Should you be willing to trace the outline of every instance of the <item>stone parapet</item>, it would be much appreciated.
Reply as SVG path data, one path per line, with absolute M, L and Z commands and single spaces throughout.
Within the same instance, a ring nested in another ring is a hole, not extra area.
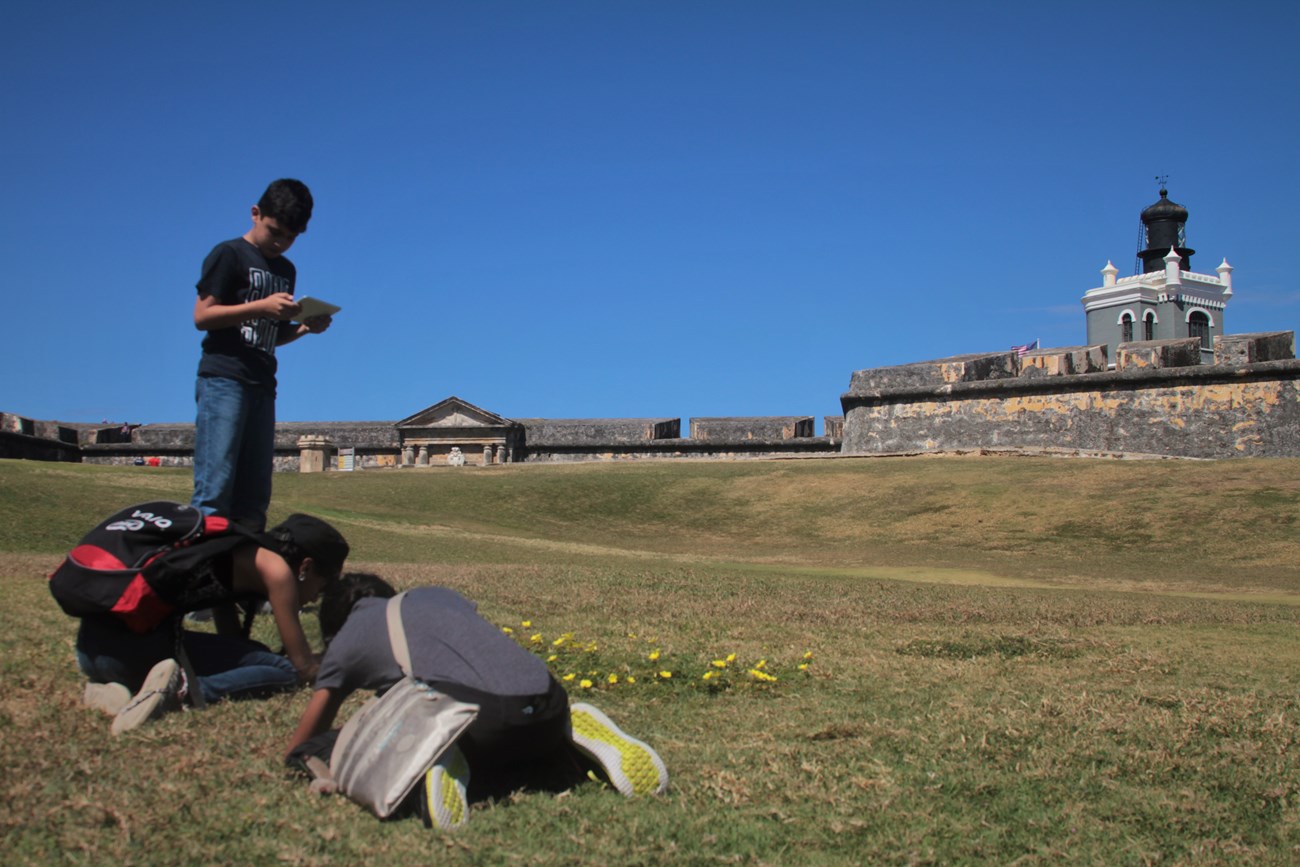
M 1121 343 L 1117 348 L 1116 368 L 1120 370 L 1145 368 L 1152 369 L 1175 368 L 1201 365 L 1201 341 L 1196 338 L 1180 338 L 1165 340 L 1143 341 Z
M 690 439 L 711 442 L 778 441 L 812 437 L 814 433 L 812 416 L 772 416 L 768 417 L 703 417 L 690 419 Z
M 539 448 L 529 446 L 527 458 L 528 463 L 556 463 L 590 461 L 627 461 L 677 459 L 722 460 L 789 458 L 817 456 L 828 457 L 837 456 L 840 451 L 838 443 L 826 437 L 806 437 L 780 440 L 756 440 L 727 442 L 694 440 L 690 438 L 666 439 L 616 445 L 610 444 L 595 447 L 583 444 L 563 445 L 544 445 Z
M 1049 376 L 1070 376 L 1078 374 L 1104 372 L 1107 368 L 1107 347 L 1103 344 L 1097 345 L 1043 349 L 1030 351 L 1020 358 L 1020 377 Z
M 1020 362 L 1016 351 L 965 355 L 888 367 L 859 370 L 851 374 L 850 391 L 879 390 L 932 386 L 953 383 L 1012 378 L 1020 374 Z
M 681 418 L 632 418 L 624 419 L 516 419 L 525 429 L 525 440 L 531 449 L 552 446 L 585 445 L 598 447 L 603 444 L 618 445 L 680 438 Z
M 1289 359 L 1295 358 L 1295 347 L 1294 332 L 1282 331 L 1224 335 L 1216 339 L 1214 349 L 1214 363 L 1230 365 Z

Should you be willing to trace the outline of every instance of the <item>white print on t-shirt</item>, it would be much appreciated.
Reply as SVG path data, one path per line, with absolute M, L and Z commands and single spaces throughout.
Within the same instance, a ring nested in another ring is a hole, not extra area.
M 240 335 L 247 346 L 273 355 L 278 331 L 278 323 L 272 319 L 259 318 L 246 321 L 240 326 Z M 255 301 L 279 292 L 292 293 L 292 284 L 290 280 L 263 269 L 249 267 L 249 289 L 247 295 L 249 301 Z

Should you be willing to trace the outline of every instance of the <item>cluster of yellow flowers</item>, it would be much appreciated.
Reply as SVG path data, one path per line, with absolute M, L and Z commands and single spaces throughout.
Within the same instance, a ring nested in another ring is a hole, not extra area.
M 677 662 L 667 657 L 655 638 L 639 638 L 635 633 L 627 632 L 625 647 L 602 647 L 598 642 L 579 639 L 573 632 L 563 632 L 552 638 L 534 629 L 532 620 L 521 620 L 518 628 L 503 625 L 502 631 L 542 658 L 562 682 L 582 690 L 606 689 L 641 684 L 694 686 L 716 692 L 737 686 L 770 687 L 786 677 L 809 674 L 814 657 L 812 651 L 806 651 L 795 666 L 772 666 L 765 657 L 748 664 L 740 661 L 737 652 L 729 653 L 702 664 L 698 661 L 690 663 Z

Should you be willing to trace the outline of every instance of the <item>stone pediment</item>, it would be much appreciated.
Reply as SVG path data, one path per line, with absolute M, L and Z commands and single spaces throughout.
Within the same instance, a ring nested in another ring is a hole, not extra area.
M 464 428 L 494 428 L 515 427 L 516 423 L 472 404 L 453 395 L 396 423 L 399 429 Z

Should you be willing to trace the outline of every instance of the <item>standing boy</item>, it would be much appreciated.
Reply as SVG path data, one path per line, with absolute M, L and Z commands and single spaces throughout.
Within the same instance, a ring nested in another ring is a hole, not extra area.
M 279 179 L 270 184 L 251 212 L 252 228 L 241 237 L 217 245 L 203 262 L 194 312 L 195 328 L 205 332 L 196 388 L 197 409 L 194 460 L 194 489 L 191 504 L 206 514 L 218 512 L 257 530 L 264 529 L 270 497 L 274 447 L 277 348 L 306 334 L 324 332 L 332 322 L 329 316 L 312 317 L 301 323 L 293 321 L 302 311 L 294 299 L 296 268 L 283 255 L 306 229 L 314 202 L 306 185 L 295 179 Z

